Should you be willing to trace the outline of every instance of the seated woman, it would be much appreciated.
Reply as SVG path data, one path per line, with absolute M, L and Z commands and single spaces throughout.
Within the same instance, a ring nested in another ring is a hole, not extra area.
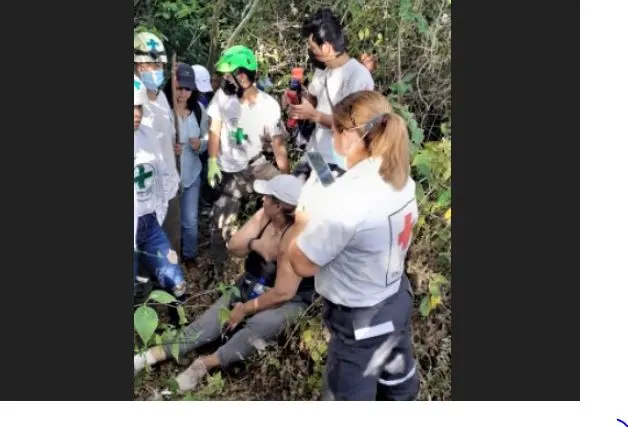
M 256 180 L 253 185 L 256 192 L 263 195 L 263 206 L 229 241 L 229 253 L 239 257 L 246 256 L 245 271 L 236 284 L 241 292 L 239 298 L 230 292 L 224 295 L 195 321 L 184 329 L 178 340 L 180 354 L 184 354 L 218 339 L 224 331 L 232 331 L 245 319 L 244 326 L 213 354 L 200 357 L 193 362 L 190 367 L 176 378 L 180 392 L 193 389 L 210 369 L 218 367 L 224 368 L 236 361 L 245 359 L 257 349 L 265 346 L 267 342 L 275 339 L 282 331 L 287 320 L 296 320 L 311 302 L 314 294 L 312 278 L 302 279 L 295 274 L 290 264 L 283 256 L 294 219 L 295 210 L 303 184 L 296 177 L 289 175 L 279 175 L 268 181 Z M 134 357 L 135 374 L 146 367 L 173 357 L 171 345 L 154 347 Z M 221 325 L 219 313 L 222 307 L 231 308 L 230 316 L 226 323 Z

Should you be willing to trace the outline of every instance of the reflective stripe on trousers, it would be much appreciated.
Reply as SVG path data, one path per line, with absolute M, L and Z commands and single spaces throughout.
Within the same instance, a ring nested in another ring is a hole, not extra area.
M 416 400 L 419 390 L 419 380 L 413 353 L 411 326 L 411 316 L 413 305 L 413 298 L 408 278 L 404 275 L 398 292 L 375 306 L 364 308 L 351 308 L 336 305 L 326 300 L 324 304 L 323 318 L 331 333 L 326 366 L 323 400 Z

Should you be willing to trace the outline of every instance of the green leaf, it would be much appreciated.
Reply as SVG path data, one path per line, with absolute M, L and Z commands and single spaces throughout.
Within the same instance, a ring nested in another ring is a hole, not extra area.
M 441 294 L 440 289 L 440 285 L 438 282 L 434 281 L 431 281 L 429 285 L 429 291 L 431 296 L 440 296 Z
M 423 130 L 419 127 L 417 122 L 413 119 L 409 121 L 408 120 L 408 125 L 410 132 L 411 139 L 413 144 L 418 145 L 422 143 L 424 139 L 424 135 Z
M 427 317 L 429 314 L 431 309 L 429 297 L 425 296 L 421 301 L 420 306 L 420 312 L 423 317 Z
M 303 342 L 307 345 L 309 345 L 313 338 L 313 334 L 310 328 L 303 332 L 302 338 Z
M 360 30 L 358 34 L 358 36 L 359 40 L 363 40 L 365 35 L 363 30 Z
M 173 358 L 177 361 L 175 362 L 179 363 L 179 343 L 180 342 L 176 341 L 171 345 L 171 351 Z
M 222 325 L 229 319 L 230 315 L 230 310 L 226 307 L 223 306 L 219 308 L 218 312 L 219 320 L 219 324 Z
M 147 299 L 152 300 L 162 304 L 168 304 L 173 303 L 177 301 L 175 297 L 172 295 L 162 290 L 155 290 L 150 293 L 149 298 Z
M 178 305 L 176 309 L 179 317 L 179 325 L 184 325 L 188 323 L 187 317 L 186 317 L 184 308 L 182 305 Z
M 157 312 L 152 308 L 145 305 L 142 305 L 135 310 L 134 315 L 134 328 L 146 346 L 158 326 L 159 321 Z
M 240 290 L 237 286 L 233 286 L 231 289 L 232 294 L 234 298 L 239 299 L 241 298 L 241 294 Z
M 321 355 L 316 351 L 312 351 L 310 355 L 311 357 L 314 362 L 319 362 L 321 359 Z
M 423 15 L 419 14 L 416 17 L 417 24 L 419 32 L 419 33 L 423 34 L 427 34 L 428 25 L 427 21 Z
M 407 83 L 409 82 L 416 77 L 417 72 L 411 72 L 406 74 L 402 77 L 401 81 Z
M 370 34 L 370 30 L 369 28 L 365 28 L 364 33 L 364 38 L 367 39 L 369 38 Z
M 440 194 L 439 198 L 437 200 L 436 204 L 441 207 L 447 206 L 450 203 L 451 199 L 451 189 L 447 189 L 447 190 Z
M 425 195 L 425 193 L 422 185 L 421 184 L 417 184 L 416 187 L 416 199 L 419 203 L 424 199 Z

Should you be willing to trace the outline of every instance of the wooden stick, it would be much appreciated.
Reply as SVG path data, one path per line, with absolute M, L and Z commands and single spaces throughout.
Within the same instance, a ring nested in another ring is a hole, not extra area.
M 177 86 L 176 82 L 177 58 L 176 51 L 172 56 L 171 79 L 172 109 L 173 107 L 175 130 L 175 143 L 179 143 L 179 118 L 176 109 L 176 90 Z M 175 155 L 177 173 L 181 174 L 180 159 L 180 155 Z

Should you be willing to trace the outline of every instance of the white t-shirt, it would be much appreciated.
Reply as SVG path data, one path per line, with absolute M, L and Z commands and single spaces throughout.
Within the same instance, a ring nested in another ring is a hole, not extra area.
M 167 195 L 177 191 L 178 183 L 178 178 L 173 179 L 171 172 L 164 160 L 157 141 L 154 131 L 145 125 L 141 125 L 138 129 L 134 131 L 134 186 L 136 194 L 137 211 L 136 216 L 140 217 L 155 212 L 159 223 L 162 224 L 166 214 L 169 200 Z
M 366 67 L 356 60 L 352 58 L 342 66 L 334 69 L 316 70 L 308 89 L 311 94 L 317 98 L 317 110 L 325 114 L 331 114 L 334 105 L 350 94 L 363 90 L 374 90 L 374 82 L 371 74 Z M 324 126 L 317 124 L 308 142 L 307 151 L 319 151 L 327 163 L 336 164 L 333 154 L 332 131 Z M 331 104 L 324 85 L 327 80 L 327 88 L 332 99 Z
M 220 149 L 218 164 L 222 171 L 233 173 L 241 171 L 247 168 L 248 162 L 261 152 L 264 148 L 262 137 L 266 132 L 271 138 L 282 135 L 281 112 L 279 104 L 274 98 L 260 90 L 254 103 L 241 103 L 236 96 L 226 96 L 221 88 L 215 94 L 208 108 L 208 115 L 213 120 L 221 120 Z
M 152 128 L 156 135 L 162 155 L 170 171 L 170 175 L 178 179 L 178 174 L 176 168 L 176 162 L 174 152 L 174 143 L 175 133 L 174 118 L 165 95 L 161 90 L 154 101 L 150 101 L 143 106 L 143 113 L 142 124 Z M 168 195 L 168 200 L 172 199 L 176 194 L 176 185 L 175 192 Z
M 331 302 L 350 307 L 366 307 L 373 306 L 397 292 L 404 272 L 404 263 L 412 237 L 412 230 L 418 219 L 418 208 L 415 192 L 415 183 L 410 177 L 404 187 L 399 192 L 382 179 L 378 172 L 381 161 L 374 159 L 367 159 L 354 166 L 332 184 L 324 189 L 323 201 L 318 202 L 315 211 L 311 215 L 307 226 L 297 240 L 297 245 L 312 262 L 321 267 L 315 278 L 316 291 Z

